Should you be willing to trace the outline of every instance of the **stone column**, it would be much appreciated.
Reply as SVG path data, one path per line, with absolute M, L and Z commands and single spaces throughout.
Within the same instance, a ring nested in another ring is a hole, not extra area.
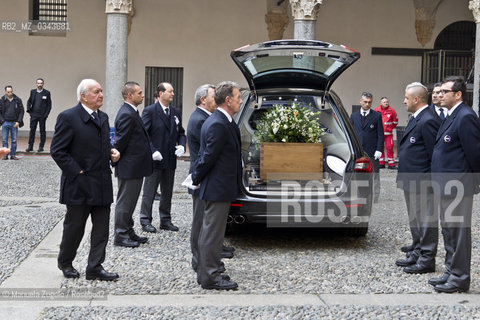
M 107 27 L 106 60 L 106 73 L 104 91 L 104 111 L 108 114 L 110 121 L 112 127 L 116 114 L 123 103 L 123 99 L 121 92 L 123 86 L 127 80 L 127 76 L 128 28 L 128 19 L 133 9 L 133 0 L 106 0 Z
M 473 99 L 473 103 L 472 107 L 479 115 L 480 111 L 480 105 L 479 101 L 480 91 L 480 0 L 471 0 L 469 3 L 469 9 L 472 11 L 476 25 L 475 55 L 474 70 L 474 78 Z
M 314 40 L 316 39 L 315 34 L 316 20 L 318 15 L 318 11 L 321 4 L 323 0 L 289 0 L 291 5 L 292 12 L 294 19 L 294 39 L 303 39 Z

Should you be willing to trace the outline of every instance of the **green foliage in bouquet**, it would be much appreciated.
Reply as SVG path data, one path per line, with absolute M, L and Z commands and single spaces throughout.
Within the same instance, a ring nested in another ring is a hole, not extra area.
M 297 103 L 294 103 L 290 106 L 284 106 L 277 104 L 265 113 L 257 124 L 257 129 L 254 134 L 254 140 L 256 143 L 267 142 L 285 142 L 308 143 L 317 143 L 321 142 L 321 137 L 325 132 L 325 128 L 321 128 L 318 122 L 320 111 L 312 111 L 310 108 L 301 106 Z

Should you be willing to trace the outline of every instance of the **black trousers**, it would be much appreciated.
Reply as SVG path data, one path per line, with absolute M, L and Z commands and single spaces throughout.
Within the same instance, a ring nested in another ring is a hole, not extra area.
M 133 229 L 134 225 L 134 222 L 132 217 L 142 188 L 143 178 L 131 179 L 122 179 L 118 178 L 118 188 L 117 201 L 115 209 L 115 241 L 123 239 L 127 239 L 134 235 L 135 233 Z
M 413 253 L 419 258 L 417 262 L 419 265 L 426 266 L 435 266 L 435 258 L 437 253 L 438 237 L 438 211 L 435 206 L 433 193 L 431 191 L 421 192 L 412 192 L 404 190 L 404 195 L 406 203 L 412 237 L 412 243 L 414 247 Z
M 78 248 L 80 244 L 84 234 L 86 222 L 90 214 L 92 225 L 91 240 L 91 244 L 86 272 L 94 272 L 102 270 L 101 264 L 104 262 L 109 233 L 109 228 L 110 206 L 99 206 L 79 205 L 77 206 L 67 205 L 67 212 L 65 216 L 63 234 L 58 259 L 58 266 L 63 267 L 72 266 L 72 263 L 76 256 Z
M 154 169 L 153 173 L 149 176 L 144 178 L 142 202 L 141 201 L 140 221 L 141 225 L 151 224 L 153 219 L 152 214 L 152 208 L 155 196 L 155 195 L 160 184 L 161 198 L 159 205 L 160 225 L 171 220 L 171 202 L 173 190 L 175 173 L 175 169 Z
M 36 132 L 37 124 L 39 124 L 40 130 L 40 141 L 39 148 L 44 148 L 45 143 L 46 139 L 46 118 L 40 117 L 36 117 L 35 115 L 31 115 L 30 124 L 30 128 L 29 139 L 28 144 L 29 148 L 33 148 L 35 137 Z
M 221 279 L 219 270 L 221 263 L 221 252 L 225 234 L 226 224 L 230 206 L 230 202 L 220 202 L 204 201 L 204 214 L 201 229 L 198 238 L 198 264 L 197 279 L 204 287 L 210 285 Z
M 457 198 L 442 197 L 439 201 L 440 209 L 440 220 L 446 253 L 445 260 L 445 273 L 450 275 L 447 282 L 463 289 L 468 290 L 470 286 L 471 252 L 472 248 L 471 239 L 471 227 L 473 203 L 473 196 L 463 196 L 459 202 Z

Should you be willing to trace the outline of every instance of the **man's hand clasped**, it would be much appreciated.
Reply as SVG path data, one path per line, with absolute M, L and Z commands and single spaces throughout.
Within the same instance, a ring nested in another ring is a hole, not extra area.
M 160 161 L 164 158 L 163 157 L 159 151 L 155 151 L 152 155 L 152 159 L 155 161 Z
M 176 156 L 179 157 L 183 156 L 185 153 L 185 149 L 182 145 L 178 145 L 174 148 L 176 148 L 175 153 Z
M 112 148 L 110 153 L 111 155 L 111 161 L 115 163 L 119 161 L 120 157 L 120 153 L 117 149 L 113 148 Z

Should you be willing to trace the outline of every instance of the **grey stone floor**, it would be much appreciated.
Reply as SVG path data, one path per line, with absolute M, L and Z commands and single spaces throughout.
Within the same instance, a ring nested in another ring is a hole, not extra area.
M 479 318 L 480 305 L 475 302 L 480 291 L 479 218 L 479 198 L 475 198 L 473 219 L 472 282 L 470 293 L 449 296 L 437 294 L 427 282 L 430 277 L 440 275 L 443 269 L 444 250 L 440 240 L 436 274 L 409 275 L 394 265 L 394 261 L 402 256 L 398 248 L 409 243 L 410 239 L 403 195 L 395 186 L 396 171 L 381 170 L 381 201 L 374 206 L 369 232 L 364 238 L 346 237 L 324 229 L 271 229 L 252 227 L 229 236 L 226 241 L 237 249 L 234 259 L 225 261 L 227 272 L 239 285 L 238 291 L 214 292 L 201 289 L 190 266 L 189 229 L 191 218 L 191 198 L 180 185 L 188 170 L 189 162 L 179 161 L 175 184 L 172 210 L 174 223 L 180 227 L 180 231 L 175 233 L 162 231 L 155 234 L 144 234 L 138 226 L 139 203 L 134 216 L 137 233 L 150 237 L 150 243 L 131 249 L 113 246 L 111 237 L 107 250 L 105 268 L 119 273 L 121 277 L 117 282 L 86 281 L 84 273 L 89 245 L 87 240 L 80 248 L 74 266 L 82 273 L 79 280 L 60 280 L 57 287 L 64 290 L 99 290 L 108 294 L 107 300 L 124 297 L 121 303 L 113 305 L 99 301 L 85 305 L 72 303 L 46 305 L 40 309 L 40 319 L 82 318 L 89 319 L 153 319 L 162 318 L 203 319 L 224 318 L 232 319 L 253 318 L 262 319 L 283 318 L 292 319 L 315 318 L 339 319 L 388 318 Z M 23 261 L 62 219 L 66 208 L 58 203 L 59 170 L 50 157 L 30 156 L 17 161 L 0 161 L 0 218 L 4 232 L 0 234 L 1 247 L 0 284 L 21 267 Z M 258 297 L 290 296 L 293 302 L 302 297 L 320 297 L 318 302 L 307 302 L 303 305 L 293 305 L 279 301 L 278 305 L 255 303 Z M 149 298 L 177 296 L 181 305 L 152 306 L 147 303 Z M 192 306 L 181 300 L 197 296 L 211 299 L 211 305 Z M 222 305 L 215 301 L 231 297 L 241 299 L 251 297 L 251 303 Z M 372 295 L 385 302 L 372 304 L 359 298 Z M 129 296 L 144 299 L 144 304 L 132 303 L 129 307 Z M 322 300 L 324 295 L 331 295 L 333 300 L 327 304 Z M 441 304 L 426 302 L 431 298 L 440 299 Z M 158 209 L 154 210 L 154 223 L 158 224 Z M 402 304 L 391 303 L 396 296 Z M 53 269 L 52 274 L 61 274 L 59 270 Z M 22 304 L 15 301 L 9 307 Z M 112 225 L 114 208 L 112 204 Z

